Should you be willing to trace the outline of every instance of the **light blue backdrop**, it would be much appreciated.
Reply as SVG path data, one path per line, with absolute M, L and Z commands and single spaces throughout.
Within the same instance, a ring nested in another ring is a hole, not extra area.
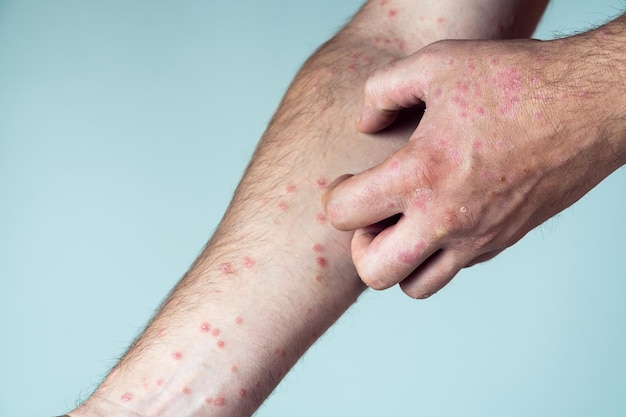
M 361 3 L 357 0 L 300 2 L 290 0 L 246 1 L 0 1 L 0 338 L 0 417 L 42 417 L 64 412 L 89 393 L 146 321 L 165 294 L 182 275 L 218 223 L 254 147 L 294 73 L 308 55 L 342 25 Z M 412 301 L 396 290 L 368 293 L 300 362 L 257 415 L 262 416 L 412 415 L 429 416 L 623 416 L 626 412 L 626 292 L 624 250 L 626 176 L 621 169 L 578 203 L 492 262 L 465 271 L 443 292 L 424 302 Z M 586 28 L 620 12 L 622 0 L 559 1 L 552 3 L 536 36 L 543 38 Z

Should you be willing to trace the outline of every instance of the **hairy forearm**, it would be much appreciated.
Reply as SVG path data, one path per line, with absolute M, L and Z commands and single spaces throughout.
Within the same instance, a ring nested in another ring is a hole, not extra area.
M 483 16 L 457 17 L 459 12 L 440 7 L 450 2 L 424 2 L 418 7 L 406 1 L 381 0 L 366 4 L 349 25 L 311 57 L 294 80 L 266 132 L 220 226 L 196 262 L 170 295 L 153 321 L 90 399 L 70 416 L 117 416 L 194 415 L 210 408 L 212 415 L 249 415 L 255 410 L 308 347 L 352 304 L 364 288 L 355 271 L 350 255 L 350 234 L 334 230 L 323 215 L 321 195 L 328 182 L 344 172 L 357 172 L 377 164 L 405 142 L 413 126 L 400 127 L 375 137 L 358 133 L 354 126 L 364 79 L 374 69 L 415 51 L 427 43 L 465 30 L 469 36 L 495 37 L 493 28 L 505 28 L 518 5 L 515 1 L 486 20 Z M 418 30 L 420 19 L 426 29 Z M 461 21 L 466 29 L 458 29 Z

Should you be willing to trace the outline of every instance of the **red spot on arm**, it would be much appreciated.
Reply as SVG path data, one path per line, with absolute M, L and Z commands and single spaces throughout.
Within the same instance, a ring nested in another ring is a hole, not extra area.
M 133 396 L 132 393 L 128 392 L 125 392 L 120 398 L 120 400 L 124 402 L 128 402 L 132 400 Z
M 281 201 L 280 203 L 279 201 L 278 208 L 282 211 L 286 211 L 288 207 L 287 203 L 283 201 Z
M 204 333 L 208 333 L 210 329 L 210 324 L 207 322 L 205 322 L 200 325 L 200 331 Z
M 242 263 L 244 267 L 249 269 L 253 267 L 255 265 L 255 261 L 251 257 L 247 256 L 245 258 L 244 256 Z
M 241 398 L 243 398 L 247 397 L 247 390 L 243 388 L 241 390 L 240 388 L 239 394 Z
M 207 404 L 211 404 L 213 402 L 213 398 L 209 397 L 205 398 L 204 402 Z
M 294 184 L 289 184 L 286 188 L 286 192 L 288 193 L 292 193 L 296 191 L 296 185 Z
M 237 373 L 238 371 L 238 367 L 236 366 L 232 366 L 231 368 L 231 372 L 233 373 Z
M 390 18 L 391 18 L 395 17 L 397 13 L 396 11 L 392 9 L 393 10 L 389 10 L 388 14 Z
M 233 271 L 232 264 L 230 263 L 224 263 L 219 266 L 219 271 L 225 274 L 231 274 Z
M 277 356 L 284 357 L 286 356 L 286 351 L 282 349 L 278 348 L 275 348 L 274 352 Z
M 235 323 L 239 325 L 241 325 L 243 323 L 243 319 L 242 318 L 238 316 L 238 317 L 235 318 Z
M 324 225 L 326 223 L 327 219 L 325 215 L 320 213 L 316 216 L 316 220 L 319 224 Z
M 217 337 L 220 333 L 220 329 L 218 328 L 214 328 L 211 332 L 211 334 L 215 337 Z
M 224 348 L 225 344 L 225 342 L 221 340 L 217 342 L 217 347 L 222 348 Z
M 437 20 L 437 23 L 442 24 L 445 22 L 445 18 L 441 17 L 440 16 Z
M 313 251 L 318 253 L 323 251 L 323 245 L 319 244 L 314 244 L 313 247 Z
M 217 406 L 224 406 L 226 403 L 226 401 L 224 397 L 219 397 L 215 399 L 214 404 Z
M 327 265 L 327 259 L 324 257 L 317 257 L 316 260 L 316 262 L 320 267 L 325 268 Z
M 174 360 L 180 360 L 182 357 L 182 353 L 178 351 L 176 351 L 171 354 L 173 355 L 171 355 Z
M 316 182 L 316 186 L 318 189 L 322 189 L 326 187 L 327 183 L 325 179 L 318 179 Z
M 189 395 L 191 393 L 191 389 L 187 387 L 184 387 L 182 391 L 184 395 Z

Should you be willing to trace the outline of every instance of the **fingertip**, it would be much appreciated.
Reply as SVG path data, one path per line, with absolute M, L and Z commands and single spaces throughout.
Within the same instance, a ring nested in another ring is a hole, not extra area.
M 336 188 L 342 183 L 353 176 L 352 174 L 345 174 L 340 176 L 327 185 L 322 195 L 322 206 L 326 216 L 332 225 L 339 230 L 349 230 L 344 228 L 342 220 L 344 213 L 341 203 L 341 194 L 336 192 Z

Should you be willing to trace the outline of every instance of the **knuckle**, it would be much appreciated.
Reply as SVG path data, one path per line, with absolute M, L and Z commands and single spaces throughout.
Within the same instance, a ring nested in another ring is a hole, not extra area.
M 436 167 L 436 157 L 422 156 L 414 159 L 413 156 L 409 156 L 408 160 L 412 162 L 406 168 L 400 177 L 397 186 L 399 188 L 398 192 L 406 198 L 405 204 L 424 208 L 426 207 L 426 203 L 433 198 L 433 193 L 437 188 L 437 183 L 438 173 Z
M 476 218 L 466 206 L 458 206 L 456 205 L 445 210 L 442 219 L 442 227 L 447 231 L 454 234 L 463 235 L 473 232 L 475 230 L 477 223 Z

